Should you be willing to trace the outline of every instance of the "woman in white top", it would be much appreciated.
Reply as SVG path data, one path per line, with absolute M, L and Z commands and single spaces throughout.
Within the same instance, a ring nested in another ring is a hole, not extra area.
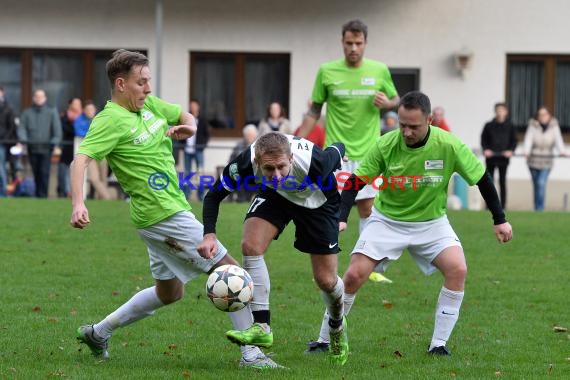
M 292 129 L 291 129 L 289 120 L 285 116 L 285 112 L 283 108 L 279 102 L 273 102 L 268 106 L 267 113 L 265 118 L 261 120 L 258 126 L 260 136 L 269 132 L 280 132 L 286 134 L 292 134 Z
M 537 111 L 535 117 L 529 121 L 524 141 L 524 150 L 527 161 L 533 182 L 534 196 L 534 210 L 539 211 L 544 211 L 544 204 L 547 178 L 553 165 L 553 160 L 555 153 L 555 149 L 562 156 L 566 155 L 564 144 L 559 125 L 558 120 L 554 118 L 545 106 L 541 106 Z

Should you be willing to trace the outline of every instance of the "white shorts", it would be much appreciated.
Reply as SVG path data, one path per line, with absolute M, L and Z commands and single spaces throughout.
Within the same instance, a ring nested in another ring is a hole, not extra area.
M 374 188 L 373 186 L 369 184 L 364 187 L 357 195 L 356 199 L 357 201 L 365 199 L 369 199 L 374 198 L 379 190 Z M 341 170 L 340 170 L 335 173 L 342 172 L 349 173 L 347 177 L 351 175 L 359 167 L 360 161 L 350 160 L 346 162 L 343 161 Z
M 198 276 L 211 270 L 227 253 L 226 249 L 218 240 L 218 250 L 216 256 L 210 259 L 203 259 L 197 251 L 197 247 L 203 240 L 203 226 L 190 211 L 182 211 L 169 218 L 149 227 L 136 230 L 147 247 L 150 261 L 150 269 L 154 278 L 158 280 L 167 280 L 176 278 L 185 283 Z
M 446 247 L 457 246 L 462 247 L 459 239 L 453 230 L 446 215 L 437 219 L 424 222 L 407 222 L 395 221 L 381 214 L 373 207 L 372 212 L 352 252 L 363 254 L 378 262 L 375 271 L 384 272 L 389 263 L 400 258 L 406 248 L 422 272 L 427 275 L 432 274 L 437 268 L 431 263 Z

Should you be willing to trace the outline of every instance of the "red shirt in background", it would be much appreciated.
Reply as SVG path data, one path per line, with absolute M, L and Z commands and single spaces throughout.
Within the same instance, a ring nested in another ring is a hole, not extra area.
M 325 130 L 320 124 L 316 124 L 312 130 L 306 137 L 306 139 L 312 142 L 316 145 L 320 147 L 321 149 L 324 148 L 325 142 Z M 300 128 L 297 128 L 294 133 L 295 136 L 297 136 Z
M 432 122 L 432 125 L 436 126 L 444 130 L 449 132 L 451 131 L 450 128 L 445 120 L 446 119 L 442 119 L 442 120 L 436 123 L 437 122 Z

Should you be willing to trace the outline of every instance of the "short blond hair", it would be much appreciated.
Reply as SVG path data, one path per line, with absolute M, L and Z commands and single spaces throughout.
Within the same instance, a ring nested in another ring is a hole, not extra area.
M 283 134 L 279 132 L 270 132 L 263 135 L 256 140 L 255 147 L 255 159 L 260 160 L 262 156 L 267 154 L 272 155 L 291 155 L 291 149 L 289 141 L 287 137 Z

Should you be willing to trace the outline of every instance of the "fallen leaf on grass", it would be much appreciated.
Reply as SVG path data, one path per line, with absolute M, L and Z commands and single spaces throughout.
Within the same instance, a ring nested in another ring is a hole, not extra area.
M 182 374 L 183 377 L 186 378 L 190 378 L 191 376 L 191 372 L 187 370 L 184 370 Z
M 567 332 L 568 330 L 567 328 L 559 326 L 554 326 L 553 329 L 554 332 Z
M 498 377 L 502 376 L 502 372 L 500 371 L 495 371 L 494 375 Z
M 32 311 L 37 313 L 38 312 L 42 311 L 41 310 L 41 307 L 37 306 L 36 306 L 34 307 L 33 307 Z
M 389 309 L 393 307 L 393 305 L 390 301 L 386 300 L 383 300 L 382 302 L 384 307 Z
M 403 358 L 403 355 L 400 351 L 396 350 L 394 353 L 394 355 L 401 358 L 402 356 Z
M 167 346 L 169 347 L 168 348 L 172 350 L 177 348 L 177 345 L 175 344 L 171 344 Z

